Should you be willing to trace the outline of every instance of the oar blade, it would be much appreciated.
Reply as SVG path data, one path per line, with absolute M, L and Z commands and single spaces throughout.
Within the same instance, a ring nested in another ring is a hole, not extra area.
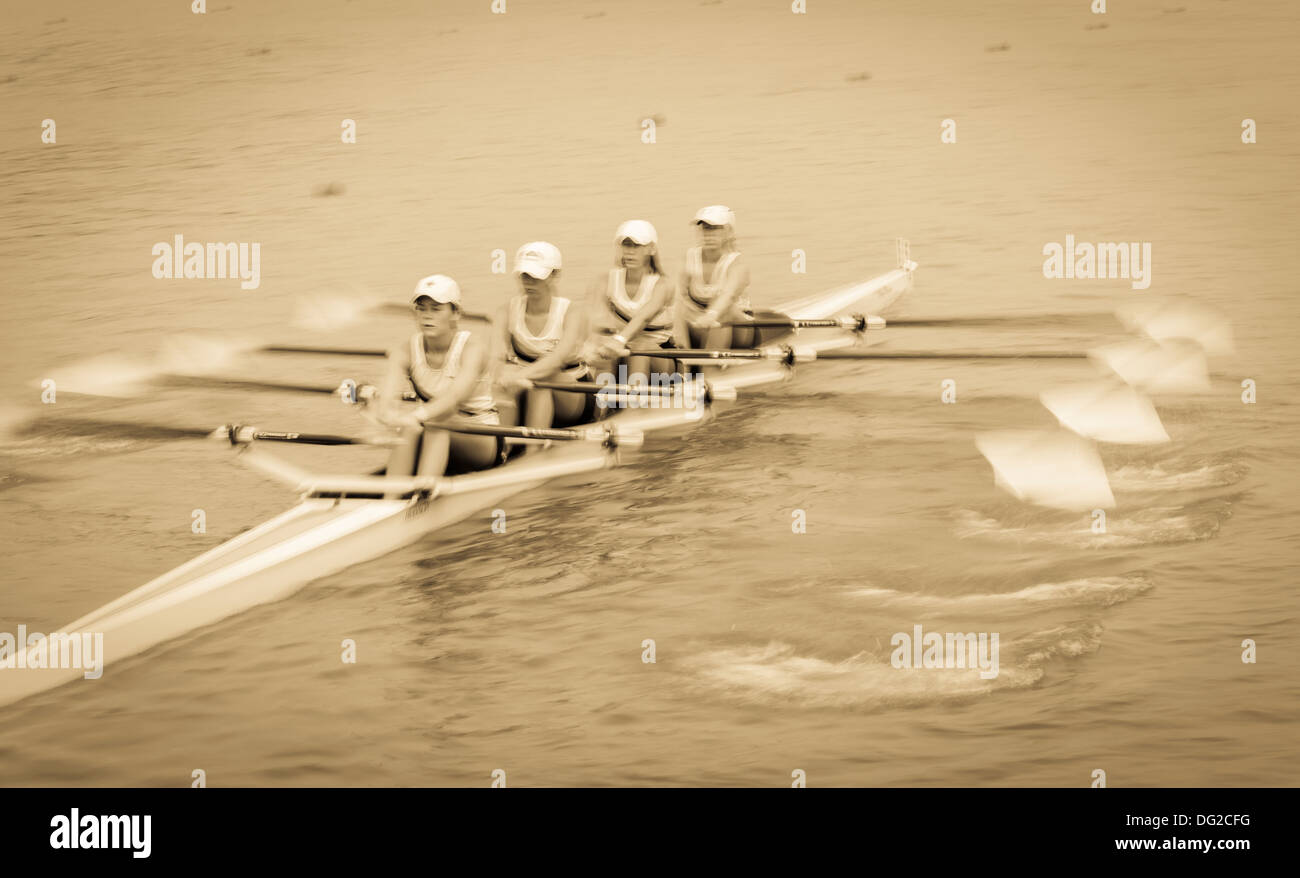
M 51 373 L 57 391 L 83 395 L 124 398 L 138 396 L 169 376 L 178 375 L 194 378 L 222 370 L 238 362 L 240 356 L 257 348 L 257 343 L 241 339 L 224 338 L 194 334 L 184 334 L 167 337 L 151 359 L 125 357 L 120 355 L 105 355 L 76 362 Z
M 1207 392 L 1210 388 L 1208 364 L 1204 350 L 1198 343 L 1185 339 L 1160 342 L 1149 340 L 1136 340 L 1102 346 L 1089 351 L 1088 357 L 1104 371 L 1112 374 L 1129 384 L 1154 394 L 1165 393 L 1170 394 Z
M 1190 302 L 1189 301 L 1138 301 L 1123 305 L 1117 311 L 1118 318 L 1129 330 L 1139 332 L 1158 342 L 1182 339 L 1192 340 L 1211 355 L 1231 355 L 1235 349 L 1232 326 L 1227 316 L 1211 307 Z
M 46 380 L 53 381 L 53 389 L 56 393 L 67 393 L 92 396 L 127 398 L 139 395 L 160 371 L 155 364 L 116 355 L 106 355 L 81 361 L 52 371 L 35 383 L 44 389 Z
M 297 329 L 313 332 L 329 332 L 344 328 L 356 322 L 381 304 L 377 298 L 357 291 L 351 294 L 322 294 L 298 298 L 290 325 Z
M 256 349 L 258 343 L 240 339 L 212 337 L 195 334 L 182 334 L 167 337 L 162 343 L 154 365 L 159 373 L 171 373 L 195 376 L 209 374 L 226 369 L 237 364 L 241 356 Z
M 976 446 L 993 467 L 996 485 L 1024 502 L 1051 508 L 1072 511 L 1113 508 L 1115 503 L 1106 474 L 1095 444 L 1071 432 L 1063 431 L 1000 431 L 981 434 L 975 438 Z
M 1091 382 L 1051 388 L 1040 393 L 1040 400 L 1064 427 L 1084 437 L 1113 444 L 1157 444 L 1171 441 L 1150 399 L 1133 387 L 1116 382 Z
M 60 416 L 31 420 L 23 431 L 25 435 L 37 435 L 45 437 L 80 436 L 108 439 L 126 439 L 144 441 L 166 441 L 188 439 L 213 438 L 213 427 L 198 428 L 158 423 L 121 421 L 84 417 Z

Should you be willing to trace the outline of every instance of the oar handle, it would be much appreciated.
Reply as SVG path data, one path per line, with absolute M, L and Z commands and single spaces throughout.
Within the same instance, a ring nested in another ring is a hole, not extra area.
M 361 445 L 392 445 L 397 440 L 386 438 L 374 438 L 328 434 L 303 433 L 294 431 L 275 431 L 261 430 L 255 427 L 239 425 L 224 425 L 209 434 L 209 438 L 226 439 L 233 445 L 248 445 L 254 442 L 279 442 L 328 446 Z
M 351 379 L 346 379 L 333 391 L 342 401 L 346 405 L 365 405 L 371 403 L 378 394 L 378 387 L 368 384 L 358 384 Z M 420 397 L 412 390 L 408 390 L 401 393 L 400 398 L 408 402 L 419 401 Z

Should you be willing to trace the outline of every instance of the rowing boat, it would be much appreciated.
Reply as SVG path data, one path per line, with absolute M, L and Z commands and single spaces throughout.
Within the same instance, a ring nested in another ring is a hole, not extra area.
M 520 493 L 559 478 L 594 472 L 619 462 L 618 431 L 639 436 L 651 431 L 677 432 L 712 419 L 712 406 L 626 410 L 588 428 L 607 429 L 612 441 L 558 443 L 486 471 L 433 479 L 380 479 L 375 477 L 311 475 L 265 453 L 254 442 L 241 449 L 239 459 L 299 490 L 305 496 L 294 508 L 226 542 L 58 630 L 67 634 L 102 634 L 102 661 L 105 668 L 157 645 L 257 606 L 286 598 L 309 582 L 383 556 Z M 723 364 L 708 380 L 718 398 L 728 398 L 735 390 L 788 379 L 794 363 L 815 359 L 817 353 L 855 344 L 858 337 L 840 328 L 799 329 L 769 350 L 786 352 L 763 360 Z M 857 312 L 874 313 L 887 309 L 910 288 L 915 265 L 901 240 L 898 268 L 870 280 L 785 304 L 779 309 L 792 319 L 815 320 Z M 0 704 L 10 703 L 86 675 L 80 667 L 32 667 L 59 663 L 37 656 L 50 650 L 32 646 L 0 666 Z M 399 484 L 406 499 L 382 499 Z

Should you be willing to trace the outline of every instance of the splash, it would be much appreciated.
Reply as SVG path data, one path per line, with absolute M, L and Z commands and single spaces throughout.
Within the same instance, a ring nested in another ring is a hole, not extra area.
M 775 641 L 762 647 L 746 647 L 718 650 L 699 655 L 686 662 L 700 686 L 741 702 L 829 708 L 880 708 L 915 706 L 943 701 L 957 701 L 985 697 L 998 690 L 1024 688 L 1034 684 L 1044 675 L 1040 668 L 1003 667 L 997 679 L 982 680 L 977 669 L 932 670 L 922 669 L 896 669 L 890 664 L 888 654 L 877 656 L 865 652 L 837 661 L 798 654 L 793 646 Z
M 1051 661 L 1072 659 L 1095 653 L 1101 646 L 1102 625 L 1084 621 L 1033 632 L 1003 642 L 1000 672 L 995 679 L 982 679 L 977 668 L 956 669 L 894 668 L 888 651 L 863 651 L 839 660 L 800 654 L 793 645 L 779 642 L 714 650 L 687 659 L 685 665 L 696 686 L 734 701 L 756 704 L 839 709 L 884 709 L 968 701 L 1035 686 L 1046 676 L 1046 667 Z
M 1071 522 L 1053 521 L 1021 525 L 1011 525 L 971 510 L 957 512 L 955 534 L 962 539 L 980 539 L 1025 545 L 1050 545 L 1055 547 L 1088 550 L 1125 548 L 1204 541 L 1216 536 L 1223 522 L 1232 513 L 1227 501 L 1184 507 L 1155 507 L 1138 511 L 1127 517 L 1111 514 L 1107 519 L 1104 532 L 1094 532 L 1091 518 L 1078 518 Z
M 1239 463 L 1209 464 L 1193 469 L 1169 471 L 1159 465 L 1144 466 L 1134 465 L 1120 467 L 1110 474 L 1110 480 L 1113 490 L 1129 493 L 1139 493 L 1224 487 L 1235 484 L 1245 478 L 1249 468 Z
M 1053 609 L 1063 607 L 1110 607 L 1151 591 L 1154 586 L 1146 577 L 1138 575 L 1078 579 L 1055 583 L 1043 583 L 1012 592 L 957 595 L 917 594 L 879 588 L 852 589 L 846 593 L 856 597 L 870 599 L 875 606 L 940 613 L 945 611 L 968 612 Z

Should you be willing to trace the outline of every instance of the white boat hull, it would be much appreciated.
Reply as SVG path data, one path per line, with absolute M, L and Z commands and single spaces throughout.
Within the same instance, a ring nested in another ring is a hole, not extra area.
M 102 634 L 104 669 L 155 646 L 259 605 L 284 599 L 311 581 L 385 555 L 519 493 L 536 488 L 579 467 L 593 470 L 612 463 L 606 450 L 585 442 L 554 447 L 486 472 L 454 477 L 461 489 L 433 499 L 384 500 L 311 498 L 64 627 L 59 632 Z M 793 318 L 818 319 L 854 312 L 877 312 L 889 307 L 909 289 L 914 262 L 866 282 L 787 304 L 781 309 Z M 83 668 L 31 667 L 38 651 L 30 648 L 9 667 L 0 663 L 0 706 L 84 677 Z M 621 411 L 613 421 L 640 429 L 673 432 L 687 429 L 713 417 L 677 408 Z M 782 380 L 790 374 L 789 368 L 773 361 L 724 367 L 711 382 L 740 388 Z M 839 346 L 844 334 L 838 330 L 816 329 L 797 333 L 796 344 L 813 348 Z
M 569 457 L 585 456 L 597 463 L 613 463 L 600 448 L 559 448 L 528 463 L 538 469 L 536 478 L 433 499 L 405 499 L 397 500 L 308 498 L 284 513 L 220 545 L 113 602 L 59 629 L 63 632 L 103 634 L 103 667 L 251 608 L 285 598 L 309 582 L 383 556 L 517 494 L 548 483 Z M 20 668 L 0 669 L 0 705 L 85 677 L 83 668 L 33 668 L 29 649 Z

